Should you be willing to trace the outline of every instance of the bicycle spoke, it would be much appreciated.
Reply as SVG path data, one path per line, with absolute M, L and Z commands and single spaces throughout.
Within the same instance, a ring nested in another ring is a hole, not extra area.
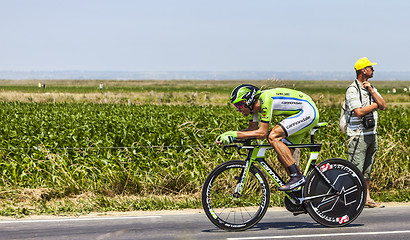
M 269 191 L 266 179 L 262 178 L 262 173 L 257 168 L 251 168 L 243 184 L 241 195 L 233 196 L 238 187 L 238 179 L 243 178 L 239 174 L 244 172 L 245 165 L 243 161 L 230 161 L 217 167 L 210 175 L 205 182 L 203 194 L 203 205 L 209 219 L 217 226 L 229 230 L 242 230 L 250 227 L 257 223 L 262 218 L 266 211 L 269 199 Z

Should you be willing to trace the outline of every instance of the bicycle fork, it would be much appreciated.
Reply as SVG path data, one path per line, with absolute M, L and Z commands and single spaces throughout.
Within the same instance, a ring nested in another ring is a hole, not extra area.
M 233 192 L 233 197 L 237 198 L 241 197 L 243 186 L 244 183 L 249 172 L 251 164 L 249 163 L 251 162 L 247 160 L 245 164 L 245 168 L 243 169 L 242 170 L 240 176 L 238 176 L 234 177 L 238 180 L 239 180 L 236 185 L 234 193 Z
M 250 169 L 252 166 L 254 161 L 259 157 L 264 157 L 265 153 L 265 150 L 269 148 L 267 147 L 266 147 L 244 146 L 243 148 L 247 149 L 248 147 L 249 151 L 247 157 L 245 161 L 245 166 L 243 170 L 241 172 L 240 176 L 235 177 L 238 181 L 236 185 L 235 190 L 233 194 L 233 197 L 238 198 L 242 196 L 242 192 L 244 184 L 249 173 Z M 261 176 L 256 176 L 261 183 L 262 181 Z M 265 169 L 264 166 L 263 169 Z M 245 154 L 240 154 L 243 155 Z

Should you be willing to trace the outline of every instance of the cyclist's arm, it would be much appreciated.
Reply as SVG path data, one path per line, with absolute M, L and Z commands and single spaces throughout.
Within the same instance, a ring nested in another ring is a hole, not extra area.
M 256 122 L 250 121 L 248 126 L 249 127 L 240 131 L 250 131 L 257 130 L 258 128 L 258 122 Z
M 263 139 L 267 136 L 269 128 L 269 123 L 263 122 L 261 122 L 259 128 L 254 129 L 256 130 L 238 131 L 237 134 L 237 138 L 242 139 L 252 138 L 253 137 L 259 139 Z M 256 126 L 257 128 L 257 124 L 256 122 Z M 251 121 L 250 124 L 251 126 Z
M 258 129 L 259 117 L 258 112 L 254 112 L 254 113 L 249 115 L 249 124 L 247 128 L 240 131 L 249 131 L 256 130 Z

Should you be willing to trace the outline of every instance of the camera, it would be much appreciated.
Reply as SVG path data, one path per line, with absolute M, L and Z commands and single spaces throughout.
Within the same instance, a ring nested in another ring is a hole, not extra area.
M 362 117 L 362 121 L 364 128 L 369 129 L 369 128 L 373 128 L 375 125 L 375 120 L 373 114 L 373 112 L 369 113 Z

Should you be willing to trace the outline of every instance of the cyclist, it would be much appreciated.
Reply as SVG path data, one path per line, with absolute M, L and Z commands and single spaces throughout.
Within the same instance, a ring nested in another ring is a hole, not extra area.
M 231 144 L 235 138 L 241 139 L 245 139 L 253 137 L 259 139 L 267 138 L 268 142 L 276 152 L 280 162 L 290 176 L 290 180 L 284 185 L 278 188 L 282 191 L 288 191 L 305 184 L 305 178 L 299 169 L 292 157 L 292 152 L 285 144 L 299 144 L 307 133 L 319 122 L 319 113 L 314 102 L 309 96 L 302 92 L 295 90 L 283 88 L 277 88 L 261 91 L 258 87 L 248 84 L 243 84 L 236 87 L 231 93 L 230 102 L 235 106 L 237 111 L 241 112 L 245 117 L 249 115 L 249 125 L 247 129 L 240 131 L 229 131 L 222 134 L 215 140 L 220 144 Z M 269 131 L 269 126 L 273 116 L 288 116 L 284 119 Z

